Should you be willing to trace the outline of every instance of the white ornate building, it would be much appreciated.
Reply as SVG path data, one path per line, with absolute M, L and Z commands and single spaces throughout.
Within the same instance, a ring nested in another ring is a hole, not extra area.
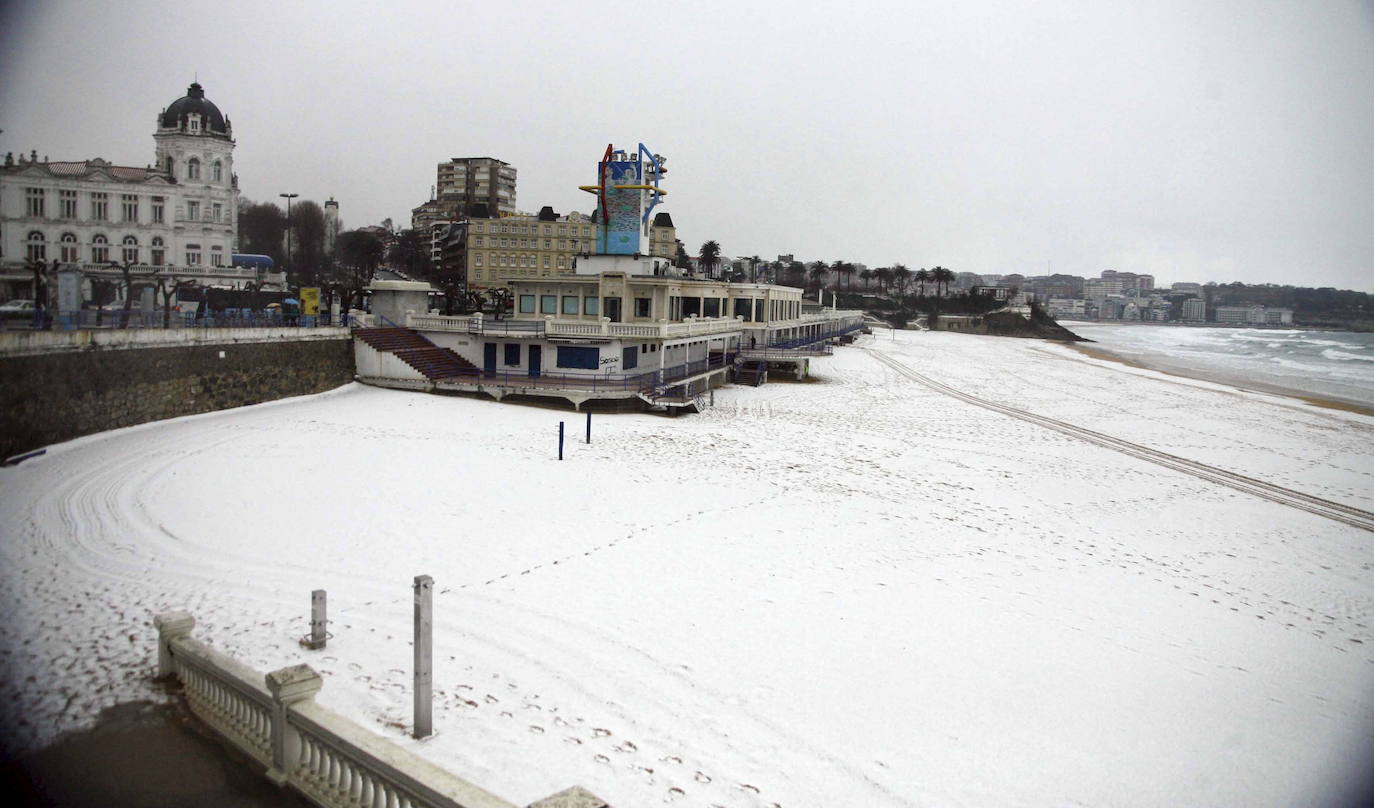
M 231 123 L 209 99 L 199 83 L 192 83 L 184 97 L 177 99 L 157 115 L 154 162 L 144 167 L 120 166 L 99 158 L 80 161 L 40 162 L 35 151 L 29 157 L 8 155 L 0 169 L 0 273 L 6 282 L 6 296 L 27 296 L 22 286 L 31 276 L 24 268 L 27 257 L 81 267 L 88 274 L 107 274 L 109 262 L 132 262 L 151 272 L 153 267 L 167 267 L 161 272 L 199 278 L 203 284 L 230 283 L 255 277 L 252 271 L 231 269 L 239 193 L 233 167 L 234 142 Z

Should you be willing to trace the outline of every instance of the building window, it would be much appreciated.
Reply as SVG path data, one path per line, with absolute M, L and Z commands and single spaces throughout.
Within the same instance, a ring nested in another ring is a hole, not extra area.
M 523 294 L 519 296 L 519 313 L 534 313 L 535 309 L 535 296 Z
M 104 221 L 108 220 L 108 195 L 103 192 L 96 192 L 91 194 L 91 219 L 97 221 Z
M 222 204 L 218 203 L 214 203 L 212 206 L 212 221 L 217 222 L 221 221 L 223 210 Z
M 29 217 L 35 217 L 40 218 L 45 217 L 45 191 L 41 188 L 25 188 L 26 208 L 26 215 Z
M 122 260 L 127 263 L 138 263 L 139 256 L 138 239 L 134 236 L 130 235 L 124 237 L 122 241 Z
M 151 202 L 152 223 L 165 223 L 165 197 L 159 196 L 153 196 Z
M 622 370 L 629 370 L 637 367 L 637 363 L 639 350 L 637 346 L 628 346 L 623 348 L 622 355 Z
M 212 165 L 212 180 L 215 182 L 222 182 L 223 178 L 223 169 L 222 162 L 218 160 L 215 160 Z
M 576 316 L 579 311 L 579 300 L 577 296 L 562 296 L 562 314 Z
M 64 233 L 60 238 L 60 260 L 64 262 L 75 262 L 79 261 L 79 244 L 76 235 L 72 233 Z
M 43 233 L 37 231 L 33 231 L 28 234 L 26 244 L 26 257 L 31 260 L 44 260 L 46 256 L 46 240 Z
M 583 314 L 590 316 L 598 316 L 599 310 L 599 298 L 594 296 L 589 297 L 585 297 L 583 301 Z
M 634 317 L 645 318 L 651 317 L 652 303 L 652 298 L 635 298 L 634 307 Z
M 720 298 L 705 298 L 703 316 L 709 318 L 720 317 Z
M 543 256 L 543 268 L 547 270 L 551 267 L 551 260 L 550 256 Z
M 191 114 L 188 119 L 189 130 L 194 133 L 200 131 L 200 120 L 198 115 Z
M 557 313 L 557 295 L 541 295 L 540 308 L 540 314 L 552 315 Z
M 557 346 L 557 367 L 595 370 L 599 369 L 599 347 L 585 347 Z
M 504 343 L 504 364 L 508 366 L 516 366 L 520 365 L 521 359 L 521 345 L 518 343 Z
M 503 254 L 499 256 L 499 265 L 503 267 L 507 266 L 507 255 Z
M 110 262 L 108 240 L 104 235 L 97 234 L 92 239 L 92 261 L 95 263 L 105 263 Z
M 477 267 L 483 267 L 483 254 L 479 253 L 475 255 L 474 264 Z
M 484 247 L 484 238 L 478 235 L 475 239 L 475 247 Z
M 195 180 L 200 178 L 200 169 L 201 165 L 199 159 L 192 157 L 187 164 L 187 179 Z M 195 125 L 195 121 L 193 119 L 193 126 Z
M 151 242 L 150 251 L 150 263 L 159 266 L 165 264 L 165 251 L 163 239 L 160 237 L 154 237 Z
M 186 203 L 187 219 L 194 221 L 198 221 L 200 217 L 200 203 L 197 201 L 189 201 Z
M 128 223 L 136 223 L 138 220 L 138 196 L 129 194 L 122 194 L 121 200 L 122 221 Z
M 189 266 L 199 266 L 201 262 L 201 248 L 199 244 L 186 244 L 186 264 Z
M 211 265 L 215 267 L 220 267 L 224 266 L 223 257 L 223 248 L 217 245 L 211 247 Z
M 61 218 L 66 219 L 73 220 L 78 217 L 77 206 L 77 192 L 73 190 L 61 190 L 59 193 Z

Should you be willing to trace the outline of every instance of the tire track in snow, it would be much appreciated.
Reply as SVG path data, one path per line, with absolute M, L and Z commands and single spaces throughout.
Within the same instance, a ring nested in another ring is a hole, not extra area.
M 1201 463 L 1156 450 L 1084 428 L 970 395 L 921 374 L 871 348 L 864 348 L 871 356 L 903 376 L 930 389 L 977 406 L 1055 431 L 1106 448 L 1280 504 L 1295 508 L 1374 533 L 1374 513 Z

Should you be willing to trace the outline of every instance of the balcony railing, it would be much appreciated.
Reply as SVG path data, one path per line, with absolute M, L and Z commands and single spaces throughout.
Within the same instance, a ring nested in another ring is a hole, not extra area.
M 511 319 L 497 320 L 478 315 L 462 316 L 418 315 L 407 315 L 406 325 L 410 328 L 425 331 L 447 331 L 486 335 L 510 336 L 575 337 L 605 337 L 666 339 L 738 332 L 747 326 L 740 318 L 696 319 L 671 323 L 614 323 L 604 318 L 600 321 L 544 319 Z

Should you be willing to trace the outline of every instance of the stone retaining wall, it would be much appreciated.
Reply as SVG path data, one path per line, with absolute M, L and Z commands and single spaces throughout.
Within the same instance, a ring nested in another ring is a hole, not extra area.
M 0 459 L 91 433 L 163 419 L 325 391 L 352 381 L 354 373 L 353 353 L 347 328 L 313 329 L 183 329 L 112 332 L 0 333 Z

